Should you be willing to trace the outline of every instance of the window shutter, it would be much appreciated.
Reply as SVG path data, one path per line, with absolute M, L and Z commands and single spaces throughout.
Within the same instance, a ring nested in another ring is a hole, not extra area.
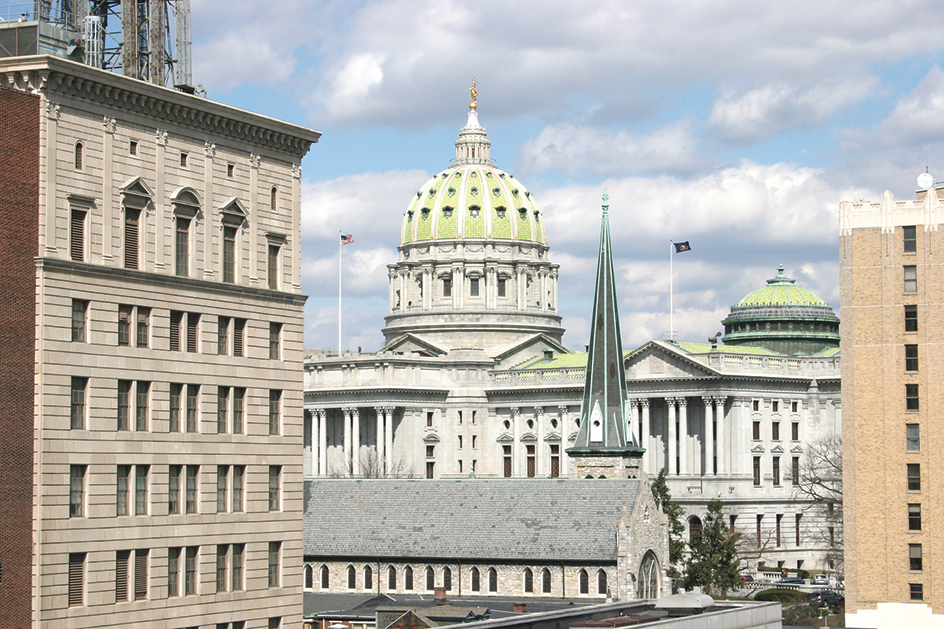
M 148 583 L 148 550 L 136 550 L 135 555 L 134 594 L 135 600 L 147 599 Z
M 233 340 L 233 356 L 243 356 L 244 346 L 243 342 L 244 336 L 244 331 L 246 320 L 244 319 L 235 319 L 234 323 Z
M 187 351 L 191 353 L 197 353 L 197 336 L 199 320 L 199 314 L 193 313 L 188 313 L 187 320 Z
M 128 595 L 128 567 L 130 551 L 125 550 L 116 552 L 116 602 L 122 602 L 127 601 Z
M 138 269 L 138 241 L 140 210 L 126 208 L 125 213 L 125 268 L 134 269 Z
M 82 606 L 84 602 L 84 575 L 85 553 L 69 553 L 69 560 L 68 602 L 70 607 L 78 606 Z
M 170 351 L 180 351 L 180 327 L 183 313 L 176 311 L 171 311 L 170 316 Z
M 84 261 L 84 229 L 86 212 L 82 210 L 74 209 L 71 212 L 70 254 L 71 259 L 75 261 Z

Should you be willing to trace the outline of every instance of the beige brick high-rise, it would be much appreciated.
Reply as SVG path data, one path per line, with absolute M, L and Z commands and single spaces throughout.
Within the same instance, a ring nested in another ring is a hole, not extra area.
M 942 299 L 944 292 L 944 232 L 939 231 L 944 215 L 941 192 L 933 186 L 913 201 L 896 201 L 888 191 L 879 203 L 857 199 L 839 204 L 841 277 L 843 434 L 844 444 L 844 512 L 847 627 L 902 628 L 944 627 L 944 549 L 939 545 L 942 529 L 937 518 L 944 501 L 944 482 L 942 478 L 944 426 L 937 417 L 942 405 L 944 318 Z
M 319 133 L 169 89 L 48 55 L 0 59 L 0 294 L 0 622 L 0 629 L 105 627 L 253 629 L 302 626 L 302 349 L 304 296 L 300 294 L 300 162 Z

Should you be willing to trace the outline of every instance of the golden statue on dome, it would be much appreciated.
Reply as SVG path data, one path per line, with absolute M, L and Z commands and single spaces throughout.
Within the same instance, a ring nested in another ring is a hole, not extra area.
M 474 76 L 472 80 L 471 87 L 467 91 L 471 91 L 472 101 L 469 106 L 470 110 L 477 110 L 477 80 Z

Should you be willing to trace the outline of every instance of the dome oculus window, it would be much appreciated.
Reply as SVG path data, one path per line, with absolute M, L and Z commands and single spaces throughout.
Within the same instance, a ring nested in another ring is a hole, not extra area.
M 487 178 L 491 178 L 494 176 L 491 173 L 491 172 L 486 171 L 485 175 Z
M 535 222 L 540 222 L 540 216 L 538 211 L 536 209 L 534 212 L 534 216 Z
M 501 191 L 499 187 L 496 187 L 492 189 L 493 194 L 497 197 L 499 197 L 501 193 Z
M 470 214 L 471 218 L 476 218 L 479 216 L 480 208 L 479 206 L 473 205 L 469 206 Z
M 434 197 L 436 193 L 436 189 L 435 188 L 431 188 L 428 193 L 428 195 L 430 198 Z
M 407 218 L 408 222 L 412 222 L 414 214 L 414 212 L 413 210 L 409 210 L 407 213 Z
M 526 219 L 527 215 L 527 212 L 525 208 L 518 208 L 518 211 L 521 219 Z
M 471 177 L 473 178 L 477 178 L 477 172 L 473 171 L 470 174 Z
M 453 208 L 449 206 L 444 206 L 443 209 L 443 216 L 447 218 L 452 216 L 453 210 Z
M 454 174 L 454 178 L 461 178 L 461 172 L 457 172 Z
M 457 190 L 453 187 L 449 187 L 447 191 L 449 197 L 450 196 L 451 197 L 455 195 L 456 191 Z
M 519 193 L 518 189 L 514 189 L 513 188 L 512 193 L 515 198 L 517 198 L 519 197 Z
M 421 213 L 421 218 L 423 219 L 427 219 L 431 210 L 428 208 L 422 208 Z
M 478 194 L 478 189 L 476 186 L 472 186 L 470 189 L 470 194 L 473 196 L 477 196 Z
M 502 206 L 498 206 L 497 208 L 496 206 L 496 213 L 499 219 L 500 218 L 505 218 L 506 214 L 506 208 Z

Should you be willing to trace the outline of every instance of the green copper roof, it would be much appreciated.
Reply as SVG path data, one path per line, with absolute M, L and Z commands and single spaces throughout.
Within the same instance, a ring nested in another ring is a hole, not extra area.
M 414 195 L 404 216 L 401 234 L 401 244 L 426 240 L 463 238 L 523 240 L 546 244 L 542 216 L 529 191 L 516 179 L 492 166 L 483 164 L 465 164 L 448 169 L 431 178 Z
M 793 278 L 786 277 L 784 273 L 784 266 L 780 264 L 777 276 L 767 280 L 767 286 L 752 292 L 742 299 L 735 307 L 782 305 L 829 306 L 826 303 L 809 290 L 796 286 Z
M 704 354 L 713 352 L 717 353 L 759 355 L 780 355 L 775 352 L 763 347 L 743 346 L 729 346 L 721 345 L 713 346 L 707 343 L 678 342 L 674 344 L 689 354 Z

